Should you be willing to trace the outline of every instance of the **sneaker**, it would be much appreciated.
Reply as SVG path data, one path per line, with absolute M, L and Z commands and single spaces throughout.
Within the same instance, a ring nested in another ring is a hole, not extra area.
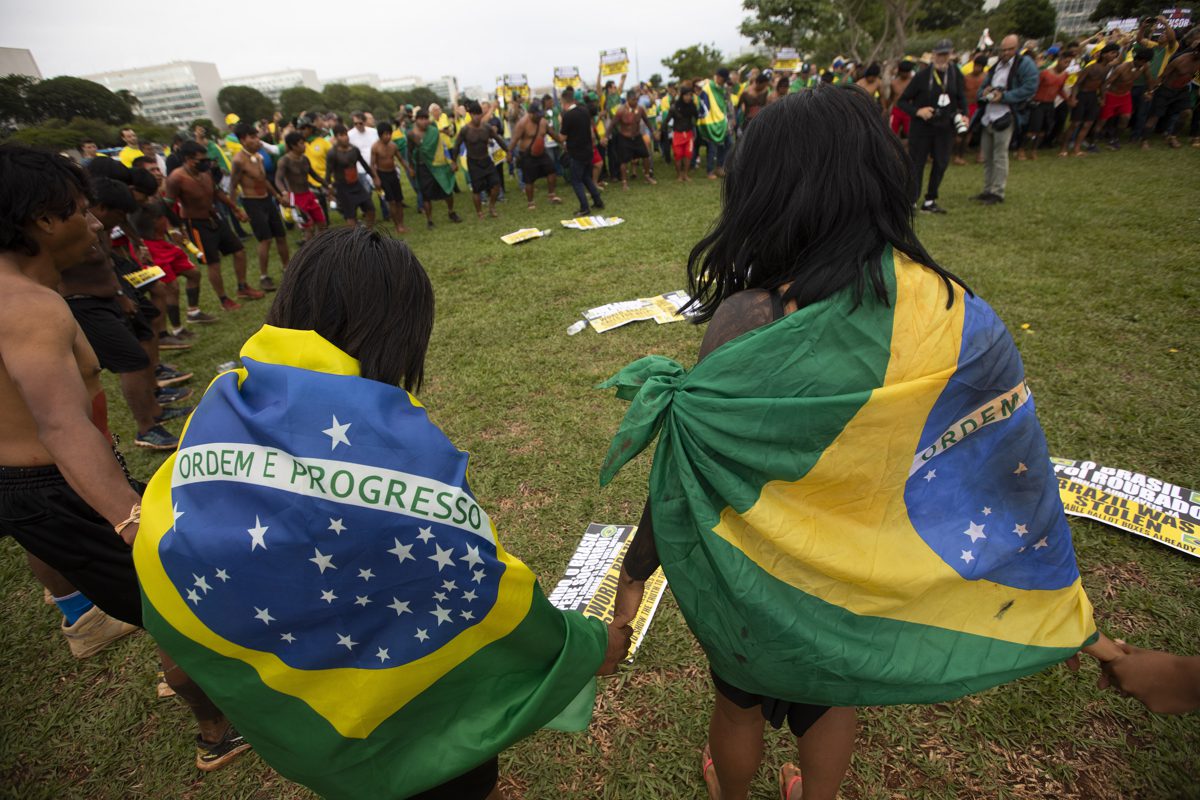
M 155 425 L 143 434 L 135 436 L 135 444 L 140 447 L 163 451 L 172 451 L 178 449 L 179 439 L 171 434 L 159 425 Z
M 947 214 L 946 210 L 937 205 L 936 201 L 932 200 L 926 200 L 920 207 L 920 212 L 939 214 Z
M 605 207 L 605 203 L 598 201 L 594 201 L 591 207 L 595 210 L 603 210 Z
M 432 230 L 435 226 L 433 221 L 428 219 L 427 224 L 427 228 Z
M 985 191 L 977 195 L 971 197 L 970 199 L 981 202 L 986 202 L 995 195 Z
M 459 223 L 463 222 L 462 218 L 455 212 L 450 212 L 449 217 L 450 221 L 454 223 Z
M 277 287 L 273 280 L 270 276 L 265 275 L 260 277 L 260 290 L 264 292 L 272 292 L 277 290 Z
M 174 406 L 163 409 L 163 413 L 155 418 L 156 423 L 162 423 L 188 416 L 194 408 L 194 406 Z
M 96 654 L 110 643 L 137 630 L 136 626 L 109 616 L 97 606 L 94 606 L 77 619 L 73 625 L 67 626 L 64 618 L 61 629 L 73 656 L 78 659 L 84 659 Z
M 227 312 L 235 311 L 241 308 L 241 304 L 227 297 L 220 301 L 222 309 Z
M 184 382 L 192 377 L 193 373 L 180 371 L 170 366 L 161 363 L 156 367 L 155 376 L 158 387 L 162 388 Z
M 187 312 L 187 318 L 188 322 L 200 324 L 212 324 L 218 322 L 217 318 L 198 309 L 196 310 Z
M 196 768 L 204 772 L 211 772 L 224 766 L 251 747 L 250 743 L 245 740 L 231 723 L 222 737 L 217 743 L 207 743 L 201 736 L 197 735 L 196 740 Z
M 999 204 L 1004 202 L 1004 198 L 998 195 L 992 194 L 985 199 L 981 201 L 984 204 L 989 206 Z
M 261 299 L 265 297 L 264 293 L 253 288 L 247 285 L 247 286 L 239 288 L 236 293 L 238 298 L 254 300 Z
M 191 389 L 186 387 L 170 387 L 157 389 L 155 393 L 156 401 L 161 405 L 168 405 L 180 402 L 192 396 L 193 393 Z
M 591 213 L 589 209 L 585 208 L 580 208 L 575 211 L 573 215 L 575 217 L 585 217 L 590 216 Z
M 162 334 L 158 338 L 158 345 L 160 350 L 186 350 L 192 348 L 191 344 L 171 335 Z

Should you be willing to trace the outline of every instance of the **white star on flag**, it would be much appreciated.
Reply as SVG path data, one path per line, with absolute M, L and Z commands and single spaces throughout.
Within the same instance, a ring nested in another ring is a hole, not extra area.
M 211 588 L 204 577 L 193 574 L 194 582 L 195 586 L 206 594 L 210 591 Z
M 408 602 L 400 601 L 396 598 L 393 597 L 393 603 L 387 607 L 391 608 L 396 611 L 397 617 L 404 613 L 411 613 Z
M 444 609 L 439 605 L 434 609 L 436 610 L 429 612 L 437 617 L 439 626 L 445 622 L 451 622 L 450 616 L 451 614 L 450 610 Z
M 332 562 L 332 556 L 321 554 L 318 549 L 314 548 L 315 557 L 308 559 L 311 562 L 316 564 L 319 568 L 322 575 L 326 569 L 338 569 Z
M 358 643 L 353 641 L 349 635 L 336 634 L 338 638 L 337 646 L 346 646 L 348 650 L 352 650 Z
M 395 548 L 386 551 L 397 556 L 401 564 L 406 560 L 416 560 L 411 554 L 412 545 L 402 545 L 397 538 L 394 538 Z
M 339 424 L 338 418 L 334 414 L 332 417 L 332 426 L 321 431 L 331 438 L 331 451 L 336 449 L 339 444 L 351 445 L 346 435 L 346 431 L 353 423 L 349 423 Z
M 357 576 L 365 581 L 369 581 L 371 578 L 375 577 L 371 569 L 367 568 L 368 569 L 360 569 Z
M 475 591 L 471 590 L 463 593 L 462 599 L 469 602 L 475 600 L 477 596 Z
M 922 477 L 927 483 L 936 477 L 936 470 L 930 470 Z
M 371 602 L 368 596 L 356 596 L 355 605 L 363 606 L 364 607 Z
M 435 592 L 432 598 L 439 602 L 445 602 L 448 596 L 443 592 Z
M 989 507 L 984 507 L 981 512 L 984 516 L 988 516 L 992 513 L 992 509 Z
M 459 559 L 467 562 L 469 568 L 473 568 L 482 564 L 483 560 L 479 555 L 479 548 L 475 546 L 467 546 L 467 554 Z
M 290 632 L 282 634 L 280 638 L 284 641 L 288 643 L 292 643 L 297 639 Z
M 259 609 L 255 606 L 255 618 L 262 620 L 265 624 L 269 625 L 270 621 L 274 621 L 274 618 L 269 613 L 269 609 L 265 608 Z
M 462 619 L 467 620 L 473 620 L 474 616 L 472 612 L 468 610 L 464 610 L 460 612 Z
M 1029 470 L 1023 462 L 1019 462 L 1016 468 L 1013 473 L 1015 475 L 1020 475 Z
M 473 571 L 473 581 L 476 583 L 480 583 L 486 576 L 486 575 L 483 569 Z
M 424 543 L 426 543 L 431 539 L 435 538 L 431 531 L 431 527 L 424 527 L 419 529 L 419 533 L 417 537 L 419 539 Z
M 429 637 L 425 629 L 417 629 L 415 636 L 418 640 L 422 642 L 426 641 Z
M 449 592 L 455 590 L 457 586 L 454 580 L 447 580 L 442 582 L 443 589 Z
M 984 532 L 984 526 L 971 522 L 969 523 L 969 528 L 963 531 L 962 533 L 971 537 L 972 543 L 974 543 L 981 538 L 988 538 Z
M 184 515 L 185 512 L 179 511 L 178 503 L 174 503 L 172 513 L 173 517 L 173 521 L 172 530 L 174 530 L 177 522 L 180 517 Z
M 333 600 L 337 599 L 337 597 L 332 590 L 324 590 L 321 594 L 321 599 L 326 602 L 331 604 Z
M 1028 531 L 1026 525 L 1022 524 L 1017 524 L 1014 528 L 1013 533 L 1021 536 L 1025 535 Z
M 436 554 L 428 557 L 438 563 L 438 569 L 439 573 L 446 567 L 453 567 L 452 548 L 444 549 L 435 544 Z
M 961 553 L 961 559 L 965 562 L 970 563 L 974 558 L 972 551 L 968 550 L 962 550 Z
M 187 599 L 197 605 L 201 598 L 201 597 L 193 588 L 187 592 Z
M 376 657 L 382 662 L 389 659 L 389 653 L 388 649 L 383 648 L 379 648 Z
M 1035 550 L 1043 548 L 1048 546 L 1047 537 L 1044 537 L 1040 540 L 1033 546 Z
M 335 519 L 330 517 L 330 524 L 327 529 L 333 531 L 338 535 L 346 529 L 342 522 L 342 518 Z
M 217 569 L 215 574 L 215 578 L 221 580 L 222 582 L 226 582 L 229 580 L 229 576 L 224 569 Z
M 256 514 L 255 523 L 255 527 L 247 530 L 247 532 L 252 538 L 251 551 L 259 547 L 266 549 L 264 539 L 265 533 L 269 530 L 269 526 L 263 526 L 259 518 Z

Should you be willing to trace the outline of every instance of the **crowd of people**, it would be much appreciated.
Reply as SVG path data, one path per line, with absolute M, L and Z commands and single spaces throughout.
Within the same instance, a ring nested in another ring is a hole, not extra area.
M 458 224 L 454 195 L 468 193 L 478 217 L 494 216 L 507 185 L 519 187 L 533 210 L 538 180 L 556 205 L 558 180 L 570 182 L 583 215 L 605 207 L 601 189 L 638 180 L 653 187 L 655 161 L 670 165 L 680 183 L 703 161 L 708 179 L 729 177 L 718 227 L 694 250 L 689 269 L 704 321 L 712 318 L 701 356 L 755 328 L 857 287 L 856 307 L 869 285 L 887 308 L 887 281 L 877 264 L 903 260 L 961 305 L 969 302 L 959 282 L 924 252 L 911 228 L 913 208 L 938 214 L 938 185 L 953 157 L 961 164 L 976 138 L 985 171 L 980 203 L 1004 202 L 1009 153 L 1033 160 L 1046 147 L 1081 156 L 1101 143 L 1120 148 L 1126 136 L 1146 147 L 1158 129 L 1173 148 L 1182 116 L 1190 110 L 1193 144 L 1200 146 L 1194 87 L 1200 65 L 1200 32 L 1177 36 L 1160 21 L 1146 20 L 1137 31 L 1040 48 L 1007 35 L 996 52 L 956 56 L 951 42 L 939 42 L 925 60 L 863 65 L 836 60 L 826 69 L 727 71 L 658 88 L 610 80 L 530 101 L 517 92 L 502 105 L 466 99 L 457 109 L 403 108 L 391 123 L 356 111 L 349 122 L 314 109 L 295 120 L 227 121 L 233 130 L 219 142 L 202 125 L 164 150 L 124 130 L 125 147 L 109 158 L 84 141 L 82 167 L 54 154 L 13 145 L 0 146 L 0 464 L 0 535 L 10 535 L 25 548 L 33 571 L 63 615 L 62 629 L 75 656 L 87 657 L 144 623 L 131 546 L 139 532 L 142 483 L 128 473 L 109 428 L 100 371 L 114 372 L 136 424 L 135 445 L 173 452 L 181 440 L 165 426 L 190 416 L 188 371 L 161 359 L 163 352 L 189 350 L 197 327 L 220 321 L 201 307 L 204 277 L 222 310 L 231 311 L 280 289 L 271 324 L 310 332 L 364 367 L 363 377 L 416 391 L 429 331 L 397 344 L 392 317 L 409 314 L 389 271 L 425 287 L 410 314 L 432 324 L 432 289 L 408 247 L 374 231 L 378 214 L 404 233 L 405 183 L 431 229 L 435 202 Z M 848 766 L 854 731 L 854 711 L 767 680 L 752 685 L 713 669 L 717 708 L 703 767 L 711 797 L 743 798 L 761 757 L 762 714 L 778 726 L 785 718 L 798 738 L 802 763 L 780 779 L 787 798 L 805 775 L 805 797 L 833 797 Z M 623 654 L 643 580 L 661 563 L 680 592 L 687 592 L 689 561 L 679 555 L 685 521 L 672 529 L 660 490 L 652 484 L 640 533 L 622 573 L 616 622 L 599 636 L 587 674 L 611 671 Z M 1200 706 L 1198 663 L 1111 642 L 1092 627 L 1076 644 L 1102 661 L 1105 679 L 1159 711 L 1180 712 Z M 218 769 L 250 746 L 201 686 L 163 652 L 163 691 L 186 701 L 198 722 L 196 765 L 203 770 Z M 820 225 L 799 219 L 787 230 L 813 230 L 812 265 L 796 265 L 789 241 L 772 241 L 742 216 L 755 203 L 781 218 L 805 214 L 788 200 L 794 188 L 831 210 Z M 444 785 L 419 797 L 498 797 L 493 752 L 483 772 L 470 769 L 473 791 L 426 764 Z M 347 252 L 372 261 L 379 275 L 321 294 Z M 691 595 L 684 613 L 714 659 L 713 628 L 693 624 L 712 600 Z M 243 238 L 255 239 L 259 285 L 251 285 Z M 304 241 L 293 259 L 285 225 L 297 225 Z M 317 313 L 300 296 L 324 297 L 334 306 Z M 349 226 L 321 236 L 335 210 Z M 781 150 L 800 149 L 810 161 L 770 156 Z M 225 285 L 224 260 L 233 261 L 234 290 Z M 380 318 L 350 320 L 356 310 L 376 309 Z M 871 235 L 846 241 L 847 232 L 865 224 Z M 333 417 L 333 450 L 347 429 Z M 280 259 L 279 283 L 270 271 L 272 247 Z M 825 180 L 845 183 L 838 197 L 829 196 Z M 402 565 L 412 546 L 394 541 Z M 874 204 L 863 219 L 863 186 Z M 828 175 L 836 162 L 854 174 Z M 390 372 L 378 365 L 408 359 Z M 240 702 L 220 686 L 225 703 Z

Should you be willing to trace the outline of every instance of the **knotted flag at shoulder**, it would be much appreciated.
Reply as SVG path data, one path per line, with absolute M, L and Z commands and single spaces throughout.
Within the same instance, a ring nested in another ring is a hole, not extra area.
M 134 556 L 143 592 L 146 627 L 279 773 L 331 798 L 406 797 L 469 771 L 510 744 L 552 722 L 561 728 L 586 726 L 594 696 L 593 675 L 603 659 L 608 637 L 603 623 L 551 607 L 529 568 L 505 551 L 467 483 L 467 454 L 455 448 L 413 396 L 401 389 L 360 377 L 358 362 L 315 333 L 264 326 L 242 350 L 243 368 L 216 377 L 188 422 L 178 450 L 154 476 L 147 491 Z M 569 706 L 583 713 L 572 721 L 558 716 Z
M 890 305 L 867 296 L 858 308 L 845 291 L 741 336 L 714 350 L 690 372 L 662 356 L 640 359 L 604 384 L 632 402 L 602 468 L 603 484 L 658 435 L 649 491 L 657 551 L 682 611 L 719 677 L 746 691 L 791 701 L 828 705 L 923 703 L 947 700 L 1018 678 L 1067 658 L 1097 638 L 1090 604 L 1081 586 L 1067 522 L 1018 351 L 1002 323 L 986 303 L 954 286 L 954 304 L 946 309 L 946 285 L 936 273 L 888 250 L 882 258 Z

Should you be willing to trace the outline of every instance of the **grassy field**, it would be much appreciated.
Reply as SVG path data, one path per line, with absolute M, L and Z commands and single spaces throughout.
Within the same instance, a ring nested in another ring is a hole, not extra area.
M 687 324 L 637 323 L 603 335 L 564 333 L 583 308 L 683 288 L 686 254 L 715 216 L 720 187 L 702 179 L 692 184 L 607 190 L 608 211 L 627 219 L 620 228 L 583 233 L 558 228 L 572 204 L 527 212 L 514 193 L 501 206 L 502 219 L 478 223 L 461 195 L 466 224 L 449 225 L 441 208 L 434 231 L 420 226 L 407 239 L 432 277 L 439 306 L 421 399 L 457 445 L 472 452 L 473 487 L 511 550 L 528 562 L 548 589 L 556 581 L 587 521 L 636 523 L 651 459 L 644 455 L 605 490 L 598 489 L 598 466 L 626 406 L 592 387 L 630 361 L 652 352 L 692 364 L 703 331 Z M 919 233 L 932 254 L 989 301 L 1016 336 L 1053 454 L 1133 469 L 1200 489 L 1200 431 L 1196 417 L 1200 348 L 1199 152 L 1159 150 L 1013 164 L 1008 203 L 978 209 L 967 198 L 981 190 L 981 167 L 952 167 L 941 193 L 948 216 L 919 219 Z M 1096 667 L 1087 664 L 1078 676 L 1059 668 L 951 704 L 862 709 L 857 751 L 841 796 L 857 800 L 907 798 L 1200 798 L 1200 717 L 1154 717 L 1130 700 L 1095 689 Z M 154 652 L 148 636 L 132 636 L 85 663 L 73 661 L 18 547 L 0 542 L 0 668 L 5 676 L 0 701 L 0 796 L 25 798 L 309 798 L 252 755 L 205 778 L 192 767 L 191 723 L 182 705 L 154 698 Z M 698 761 L 712 701 L 705 662 L 669 595 L 633 668 L 604 683 L 592 728 L 582 735 L 540 733 L 501 755 L 502 781 L 512 798 L 703 798 Z M 1080 568 L 1103 630 L 1145 646 L 1200 653 L 1200 562 L 1160 545 L 1091 522 L 1072 520 Z M 200 331 L 200 343 L 174 360 L 194 371 L 198 392 L 265 317 L 267 303 L 258 301 Z M 773 732 L 754 797 L 775 797 L 774 770 L 791 755 L 788 736 Z M 502 245 L 500 235 L 533 224 L 556 230 L 550 238 L 515 247 Z M 113 429 L 132 442 L 131 422 L 110 380 Z M 134 473 L 147 479 L 161 459 L 125 446 Z

